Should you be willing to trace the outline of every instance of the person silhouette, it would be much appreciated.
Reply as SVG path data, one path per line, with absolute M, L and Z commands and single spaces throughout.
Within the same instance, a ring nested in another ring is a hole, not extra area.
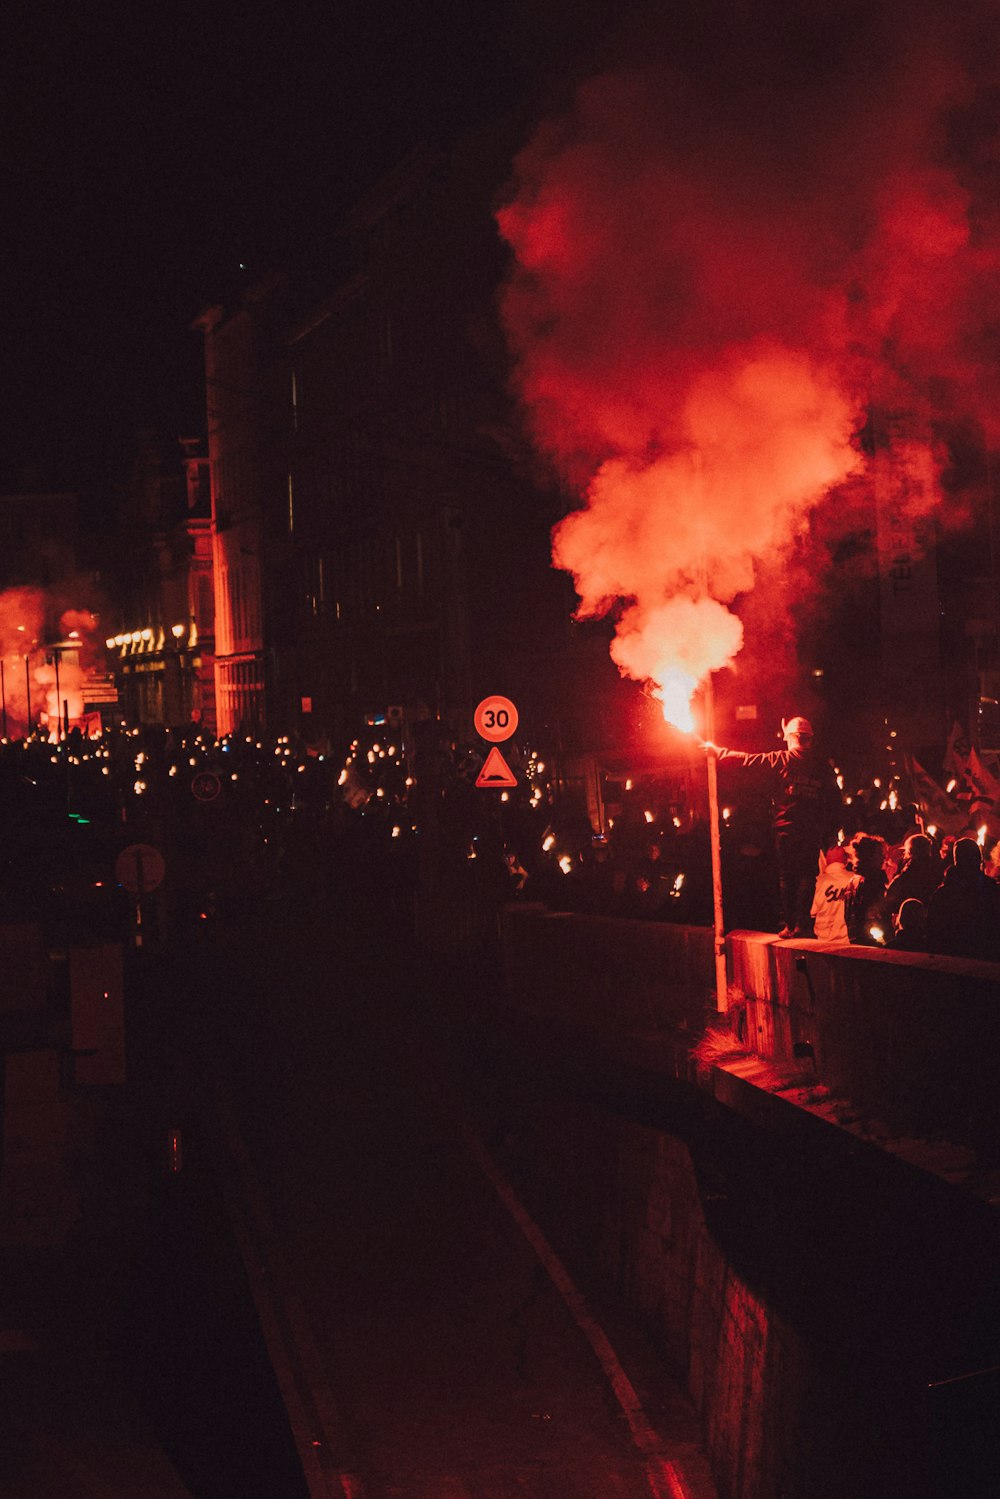
M 702 748 L 722 761 L 765 774 L 770 780 L 772 823 L 778 867 L 782 923 L 779 938 L 813 936 L 811 911 L 820 852 L 835 842 L 842 804 L 833 765 L 815 748 L 813 727 L 809 720 L 797 714 L 780 725 L 786 748 L 760 752 L 745 752 L 724 748 L 702 740 Z

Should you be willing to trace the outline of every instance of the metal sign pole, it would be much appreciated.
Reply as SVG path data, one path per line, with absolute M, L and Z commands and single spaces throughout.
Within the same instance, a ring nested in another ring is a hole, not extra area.
M 714 963 L 717 1011 L 722 1014 L 728 1011 L 728 985 L 726 960 L 721 858 L 721 835 L 718 796 L 717 755 L 713 745 L 707 753 L 707 770 L 713 898 Z M 705 738 L 711 742 L 714 737 L 714 696 L 711 674 L 706 681 L 704 702 L 705 716 Z

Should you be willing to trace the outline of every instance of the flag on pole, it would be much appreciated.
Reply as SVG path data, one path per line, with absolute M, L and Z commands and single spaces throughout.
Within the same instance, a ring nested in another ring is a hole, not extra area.
M 989 828 L 994 819 L 997 801 L 1000 797 L 1000 781 L 985 766 L 974 748 L 970 748 L 965 775 L 965 785 L 968 791 L 967 802 L 969 828 L 976 832 L 985 823 Z
M 967 824 L 967 812 L 959 803 L 946 793 L 912 755 L 906 754 L 904 758 L 904 766 L 911 785 L 911 798 L 921 811 L 925 825 L 934 825 L 940 832 L 958 834 Z

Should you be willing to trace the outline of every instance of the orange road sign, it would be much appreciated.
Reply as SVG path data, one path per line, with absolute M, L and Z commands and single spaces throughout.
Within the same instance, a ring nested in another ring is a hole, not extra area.
M 511 700 L 503 696 L 493 695 L 482 700 L 477 706 L 474 716 L 474 727 L 479 736 L 489 741 L 500 742 L 512 736 L 517 729 L 519 717 L 517 709 Z
M 504 759 L 498 748 L 494 746 L 490 750 L 475 783 L 477 787 L 494 787 L 498 788 L 513 787 L 517 785 L 517 780 Z

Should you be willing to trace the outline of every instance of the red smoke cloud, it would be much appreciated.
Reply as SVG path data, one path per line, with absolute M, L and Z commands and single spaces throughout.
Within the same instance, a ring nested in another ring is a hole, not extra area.
M 40 589 L 25 587 L 0 591 L 0 655 L 3 661 L 3 714 L 9 735 L 18 737 L 26 731 L 41 704 L 42 693 L 37 680 L 37 671 L 44 659 L 38 652 L 38 641 L 44 637 L 46 613 L 46 597 Z
M 2 691 L 4 715 L 10 737 L 19 737 L 43 717 L 54 727 L 65 703 L 71 719 L 77 719 L 84 710 L 82 688 L 86 667 L 94 657 L 94 637 L 99 621 L 90 610 L 68 609 L 59 614 L 59 635 L 68 647 L 60 656 L 59 691 L 57 696 L 48 622 L 57 605 L 45 591 L 30 586 L 0 591 L 0 656 L 3 660 Z
M 743 628 L 732 606 L 754 586 L 757 563 L 779 557 L 831 489 L 865 476 L 857 435 L 872 408 L 906 417 L 894 427 L 938 455 L 934 423 L 957 416 L 972 418 L 996 436 L 990 326 L 981 309 L 1000 305 L 994 181 L 997 143 L 978 106 L 980 34 L 914 8 L 899 27 L 886 10 L 861 23 L 825 7 L 777 50 L 752 31 L 710 38 L 697 70 L 648 60 L 586 82 L 568 113 L 542 126 L 516 161 L 510 196 L 497 221 L 517 260 L 502 306 L 520 389 L 537 441 L 586 500 L 553 533 L 553 562 L 574 574 L 583 617 L 618 612 L 613 658 L 629 677 L 690 687 L 739 652 Z M 808 44 L 826 35 L 827 51 Z

